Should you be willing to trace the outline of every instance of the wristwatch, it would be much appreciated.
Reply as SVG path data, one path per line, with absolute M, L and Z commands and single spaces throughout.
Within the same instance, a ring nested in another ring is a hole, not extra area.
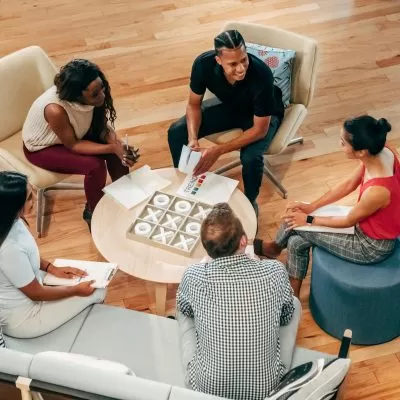
M 311 225 L 313 222 L 315 217 L 310 215 L 307 215 L 307 216 L 306 220 L 307 224 Z

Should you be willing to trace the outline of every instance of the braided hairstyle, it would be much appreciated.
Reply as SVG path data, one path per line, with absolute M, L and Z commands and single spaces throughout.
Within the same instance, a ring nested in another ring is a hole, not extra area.
M 245 42 L 242 36 L 239 31 L 235 30 L 229 30 L 221 33 L 214 38 L 214 48 L 217 55 L 220 56 L 223 48 L 230 49 L 236 49 L 245 46 Z
M 391 131 L 391 125 L 385 118 L 381 118 L 378 120 L 368 115 L 364 115 L 355 118 L 346 120 L 343 125 L 344 129 L 347 134 L 348 140 L 352 147 L 355 151 L 362 150 L 368 150 L 369 154 L 374 156 L 381 152 L 385 145 L 387 133 Z
M 104 87 L 105 100 L 102 106 L 94 108 L 93 118 L 91 126 L 91 134 L 95 138 L 99 139 L 101 134 L 106 130 L 108 121 L 114 129 L 114 123 L 117 117 L 112 98 L 110 85 L 101 69 L 95 64 L 85 59 L 74 59 L 62 67 L 59 73 L 55 75 L 54 82 L 60 99 L 71 102 L 79 102 L 82 96 L 82 92 L 87 89 L 91 82 L 98 78 L 102 80 Z

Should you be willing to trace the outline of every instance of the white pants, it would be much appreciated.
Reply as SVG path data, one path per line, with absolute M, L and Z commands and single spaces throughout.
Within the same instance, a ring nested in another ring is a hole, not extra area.
M 87 297 L 80 297 L 76 296 L 60 300 L 53 301 L 39 302 L 35 308 L 30 313 L 23 309 L 13 310 L 8 319 L 7 324 L 2 331 L 8 336 L 19 338 L 32 338 L 46 334 L 56 329 L 74 317 L 90 305 L 103 302 L 106 294 L 106 289 L 96 289 L 94 293 Z

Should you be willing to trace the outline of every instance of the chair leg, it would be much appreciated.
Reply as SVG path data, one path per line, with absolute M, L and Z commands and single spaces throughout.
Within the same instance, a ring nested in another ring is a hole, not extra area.
M 278 179 L 273 173 L 270 168 L 270 165 L 264 156 L 264 167 L 263 169 L 264 173 L 272 182 L 281 192 L 284 199 L 286 199 L 288 195 L 288 192 Z
M 45 203 L 45 197 L 44 199 L 45 193 L 45 189 L 41 188 L 37 188 L 37 203 L 36 224 L 36 228 L 37 234 L 39 238 L 42 236 L 43 222 L 44 207 Z
M 216 174 L 221 174 L 238 166 L 242 164 L 241 163 L 240 158 L 239 160 L 230 162 L 230 163 L 223 166 L 219 168 L 214 171 L 212 172 Z
M 299 143 L 299 144 L 303 144 L 304 142 L 304 138 L 302 137 L 297 137 L 299 138 L 295 138 L 291 140 L 290 139 L 288 146 L 289 146 Z

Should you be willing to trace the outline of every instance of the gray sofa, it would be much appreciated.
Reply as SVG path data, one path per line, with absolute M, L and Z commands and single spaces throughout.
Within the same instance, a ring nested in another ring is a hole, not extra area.
M 18 377 L 27 377 L 32 391 L 40 391 L 44 384 L 50 392 L 61 393 L 70 393 L 77 390 L 83 398 L 96 398 L 82 395 L 83 392 L 120 400 L 198 400 L 216 399 L 216 397 L 195 392 L 186 388 L 181 360 L 180 326 L 176 320 L 106 305 L 95 305 L 86 309 L 70 321 L 51 333 L 34 339 L 18 339 L 6 337 L 7 349 L 0 349 L 0 380 L 8 378 L 8 382 L 13 382 Z M 91 356 L 120 363 L 132 370 L 134 375 L 130 374 L 119 369 L 111 372 L 100 367 L 84 365 L 52 356 L 49 351 L 72 353 Z M 332 356 L 297 347 L 294 352 L 291 367 L 322 357 L 331 358 Z M 300 305 L 297 301 L 295 319 L 290 323 L 297 324 L 300 317 Z M 289 328 L 281 328 L 282 342 L 288 333 Z M 284 357 L 290 357 L 287 353 L 292 349 L 282 349 Z

